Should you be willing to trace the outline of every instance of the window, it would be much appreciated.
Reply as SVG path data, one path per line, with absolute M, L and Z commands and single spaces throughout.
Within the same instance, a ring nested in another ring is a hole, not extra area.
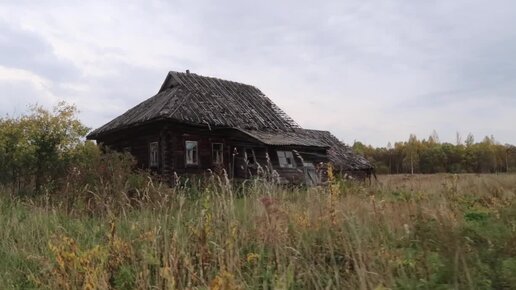
M 277 151 L 278 158 L 280 167 L 287 168 L 295 168 L 296 166 L 292 151 Z
M 149 159 L 150 167 L 157 167 L 158 165 L 158 142 L 151 142 L 149 148 L 150 155 Z
M 198 142 L 196 141 L 185 141 L 186 153 L 186 164 L 189 165 L 198 165 Z
M 221 143 L 212 143 L 212 160 L 213 164 L 222 164 L 223 162 L 223 144 Z
M 254 150 L 252 149 L 246 149 L 245 152 L 245 160 L 246 160 L 248 165 L 255 165 L 255 157 Z

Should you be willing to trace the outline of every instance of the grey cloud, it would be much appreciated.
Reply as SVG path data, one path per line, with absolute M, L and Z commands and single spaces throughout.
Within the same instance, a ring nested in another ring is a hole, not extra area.
M 0 118 L 7 114 L 13 116 L 17 116 L 26 112 L 30 105 L 36 104 L 48 107 L 52 105 L 49 100 L 41 96 L 41 91 L 29 83 L 29 84 L 21 82 L 6 82 L 0 80 Z
M 51 45 L 43 38 L 32 32 L 17 28 L 0 21 L 0 52 L 0 65 L 7 67 L 22 69 L 32 72 L 48 79 L 58 81 L 64 81 L 78 77 L 79 73 L 78 69 L 70 62 L 60 58 L 55 54 Z

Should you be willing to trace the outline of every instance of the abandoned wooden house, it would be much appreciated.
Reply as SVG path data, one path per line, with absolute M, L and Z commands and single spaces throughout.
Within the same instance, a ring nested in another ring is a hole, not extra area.
M 90 133 L 87 138 L 115 150 L 130 152 L 136 159 L 140 168 L 149 169 L 163 176 L 204 173 L 209 169 L 214 170 L 225 169 L 230 178 L 247 178 L 258 173 L 259 167 L 272 167 L 278 174 L 281 182 L 314 184 L 320 181 L 315 168 L 330 161 L 341 171 L 351 173 L 363 173 L 373 168 L 364 158 L 355 154 L 329 132 L 303 129 L 297 124 L 258 89 L 253 86 L 215 78 L 201 76 L 187 71 L 186 73 L 176 72 L 169 72 L 158 93 L 154 96 L 144 101 L 108 123 Z

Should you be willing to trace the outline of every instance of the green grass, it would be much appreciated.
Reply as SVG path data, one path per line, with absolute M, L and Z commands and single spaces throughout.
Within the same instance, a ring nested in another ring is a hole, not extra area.
M 115 189 L 91 188 L 74 190 L 74 196 L 62 193 L 30 199 L 13 199 L 7 196 L 0 197 L 0 283 L 4 289 L 174 289 L 375 289 L 516 289 L 516 175 L 443 175 L 381 176 L 379 182 L 369 187 L 336 180 L 330 186 L 306 189 L 283 189 L 268 183 L 250 183 L 237 194 L 223 182 L 213 181 L 202 191 L 192 195 L 191 189 L 159 187 L 147 182 L 139 182 L 137 198 L 129 198 L 136 188 L 128 183 Z

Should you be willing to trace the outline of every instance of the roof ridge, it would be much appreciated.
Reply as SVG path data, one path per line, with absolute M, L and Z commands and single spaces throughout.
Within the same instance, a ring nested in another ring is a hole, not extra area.
M 270 102 L 270 108 L 275 114 L 268 115 L 263 121 L 273 123 L 279 121 L 284 123 L 284 127 L 291 129 L 300 128 L 299 124 L 276 104 L 258 88 L 252 85 L 214 77 L 201 75 L 189 72 L 184 72 L 170 71 L 169 74 L 178 81 L 178 85 L 185 89 L 189 92 L 201 98 L 205 95 L 212 96 L 222 96 L 228 93 L 234 97 L 236 101 L 239 101 L 239 106 L 243 106 L 250 112 L 255 114 L 260 113 L 265 113 L 264 111 L 254 107 L 244 100 L 241 99 L 241 94 L 245 95 L 247 90 L 256 93 L 256 96 L 266 99 L 269 104 Z M 216 85 L 212 86 L 214 82 Z
M 178 74 L 186 76 L 192 75 L 198 77 L 204 78 L 221 81 L 222 82 L 226 82 L 235 84 L 240 85 L 248 86 L 253 88 L 261 92 L 256 86 L 249 84 L 241 82 L 234 81 L 217 77 L 211 76 L 202 75 L 195 73 L 191 72 L 185 73 L 187 72 L 173 71 L 169 71 L 170 74 Z

